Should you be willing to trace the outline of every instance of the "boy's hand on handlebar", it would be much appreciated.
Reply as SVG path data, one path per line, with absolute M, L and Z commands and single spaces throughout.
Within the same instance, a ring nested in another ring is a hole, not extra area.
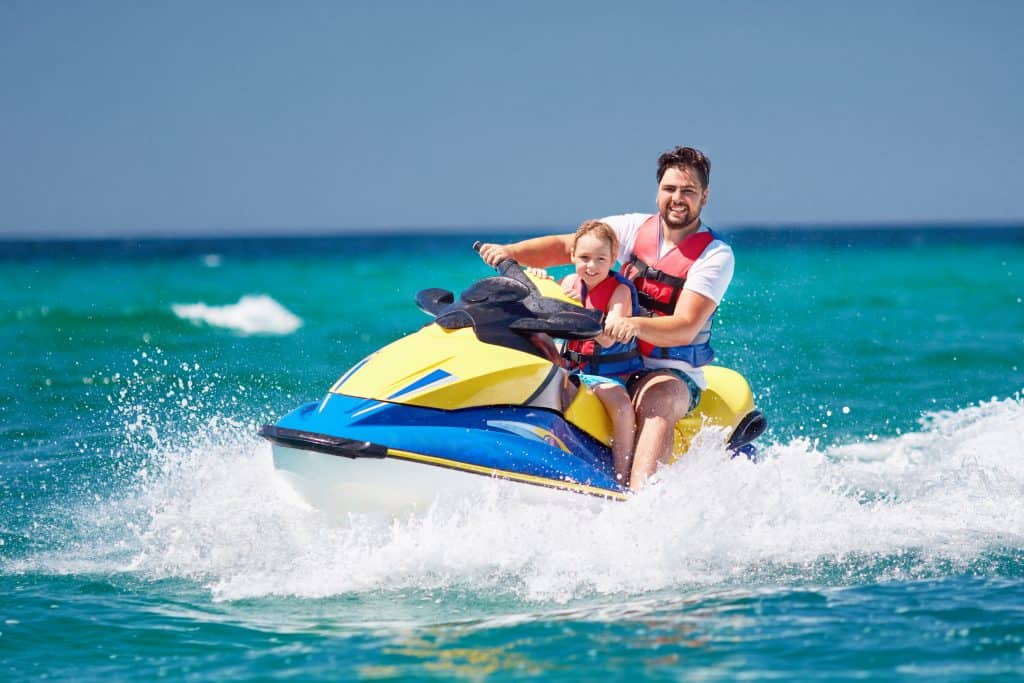
M 481 259 L 490 266 L 494 267 L 503 260 L 512 258 L 511 254 L 504 245 L 489 243 L 480 245 L 479 252 Z
M 580 293 L 575 290 L 573 279 L 568 277 L 562 280 L 561 287 L 563 292 L 566 296 L 574 301 L 582 303 L 580 299 Z

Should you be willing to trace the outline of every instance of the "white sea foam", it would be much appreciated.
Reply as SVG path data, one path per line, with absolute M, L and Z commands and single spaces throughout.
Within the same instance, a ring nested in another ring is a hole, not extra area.
M 172 304 L 172 310 L 179 318 L 233 330 L 242 334 L 273 334 L 284 335 L 292 333 L 302 325 L 302 320 L 289 311 L 268 295 L 245 295 L 235 304 L 220 306 L 211 306 L 204 303 L 182 304 Z
M 1021 548 L 1024 530 L 1024 405 L 1019 397 L 927 416 L 918 432 L 818 451 L 807 439 L 769 446 L 764 463 L 728 459 L 719 436 L 710 432 L 683 461 L 659 474 L 657 482 L 625 504 L 543 506 L 512 500 L 486 485 L 479 498 L 444 502 L 418 516 L 389 520 L 353 515 L 343 520 L 331 519 L 297 501 L 273 469 L 269 446 L 253 436 L 254 426 L 217 418 L 191 431 L 204 436 L 149 438 L 153 451 L 131 488 L 117 499 L 91 503 L 74 512 L 79 524 L 74 545 L 25 562 L 56 572 L 129 572 L 149 578 L 186 578 L 206 586 L 219 600 L 279 595 L 314 597 L 392 590 L 461 590 L 512 595 L 518 599 L 562 601 L 589 594 L 633 594 L 683 587 L 784 580 L 834 582 L 899 578 L 971 565 L 1001 548 Z

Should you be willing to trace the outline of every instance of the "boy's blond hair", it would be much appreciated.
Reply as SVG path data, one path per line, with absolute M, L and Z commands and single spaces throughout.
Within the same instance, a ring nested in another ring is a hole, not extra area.
M 617 260 L 619 248 L 619 241 L 617 236 L 613 229 L 606 223 L 595 220 L 589 220 L 582 223 L 575 232 L 572 245 L 572 252 L 575 253 L 577 243 L 582 236 L 591 234 L 600 239 L 609 242 L 611 249 L 611 254 L 613 262 Z

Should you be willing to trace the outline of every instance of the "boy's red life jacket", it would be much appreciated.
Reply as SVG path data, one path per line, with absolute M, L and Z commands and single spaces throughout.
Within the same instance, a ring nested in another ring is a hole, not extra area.
M 588 374 L 609 376 L 631 373 L 642 368 L 642 361 L 636 340 L 627 343 L 617 342 L 608 347 L 603 347 L 593 339 L 568 341 L 564 355 L 570 367 Z M 640 314 L 636 290 L 630 281 L 615 271 L 611 271 L 608 277 L 590 291 L 578 276 L 573 288 L 585 308 L 607 313 L 612 294 L 621 283 L 630 289 L 632 308 L 631 315 Z

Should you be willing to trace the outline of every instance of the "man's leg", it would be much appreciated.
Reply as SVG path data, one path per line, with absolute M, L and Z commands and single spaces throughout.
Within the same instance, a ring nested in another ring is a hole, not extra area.
M 667 463 L 671 458 L 674 439 L 674 424 L 688 413 L 690 401 L 689 388 L 677 377 L 668 371 L 651 373 L 639 380 L 634 396 L 637 420 L 637 438 L 630 481 L 631 488 L 635 491 L 643 487 L 648 477 L 654 473 L 659 463 Z

